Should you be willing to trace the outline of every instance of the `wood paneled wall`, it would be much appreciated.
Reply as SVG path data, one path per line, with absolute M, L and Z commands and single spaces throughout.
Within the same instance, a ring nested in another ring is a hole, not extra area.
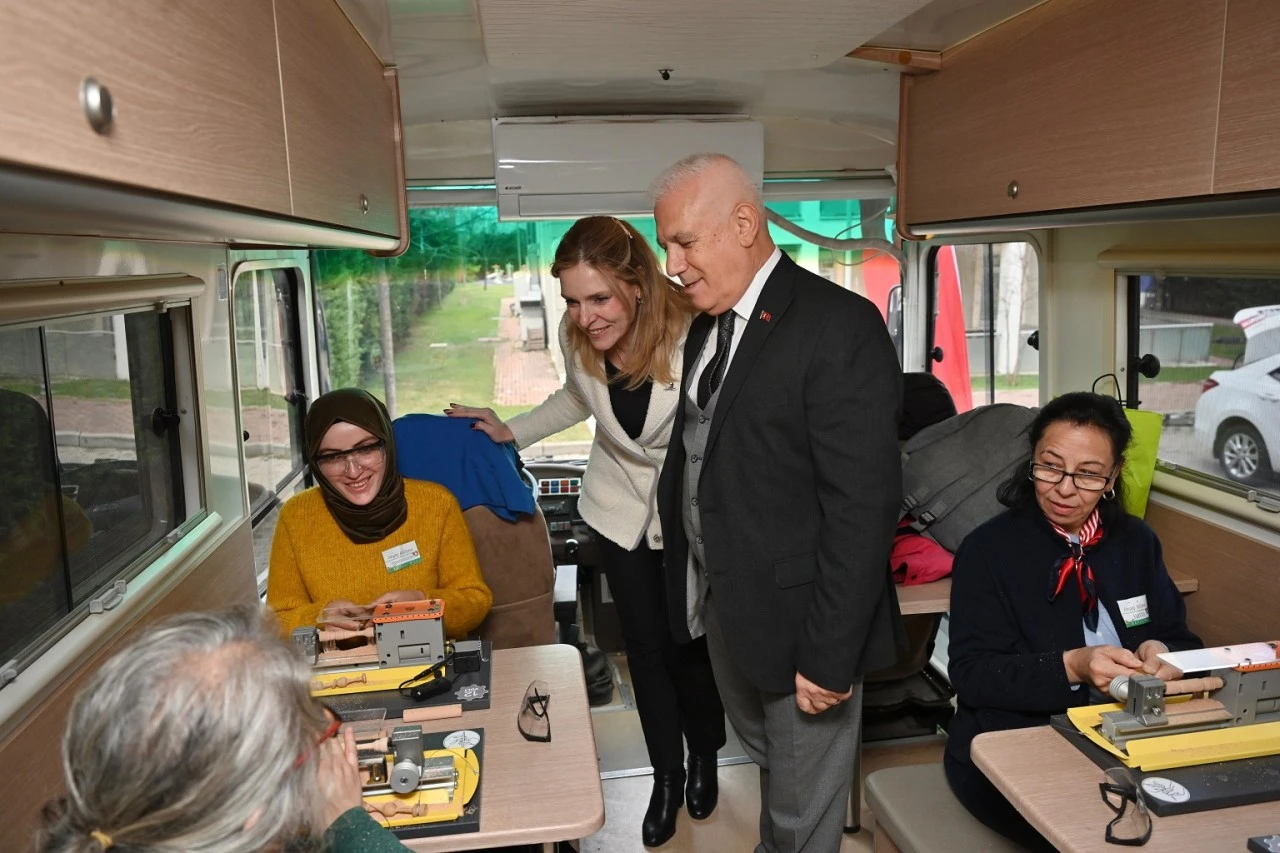
M 1151 502 L 1145 518 L 1160 538 L 1168 569 L 1199 579 L 1199 590 L 1185 597 L 1189 627 L 1198 634 L 1207 646 L 1280 639 L 1280 550 L 1231 530 L 1203 517 Z
M 258 601 L 250 523 L 246 520 L 197 567 L 122 637 L 102 649 L 78 674 L 52 691 L 40 708 L 0 744 L 0 801 L 3 805 L 4 820 L 0 822 L 0 851 L 32 851 L 43 805 L 62 794 L 61 740 L 67 713 L 78 688 L 92 672 L 142 626 L 157 619 L 178 612 Z

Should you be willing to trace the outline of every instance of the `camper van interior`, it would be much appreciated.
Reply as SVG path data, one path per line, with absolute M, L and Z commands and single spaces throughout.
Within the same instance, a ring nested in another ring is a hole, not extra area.
M 67 794 L 60 746 L 74 696 L 137 633 L 166 616 L 264 602 L 282 506 L 320 483 L 305 427 L 310 404 L 333 388 L 364 388 L 394 419 L 474 405 L 508 421 L 560 391 L 571 367 L 560 333 L 574 321 L 551 265 L 570 226 L 582 216 L 616 216 L 670 263 L 654 213 L 653 180 L 679 159 L 706 151 L 733 157 L 761 197 L 772 242 L 800 267 L 872 302 L 884 321 L 909 390 L 925 381 L 951 400 L 939 423 L 997 405 L 1036 409 L 1073 390 L 1116 398 L 1135 431 L 1125 461 L 1126 508 L 1152 530 L 1192 631 L 1207 648 L 1275 642 L 1280 611 L 1280 128 L 1280 5 L 1271 0 L 790 0 L 579 0 L 224 0 L 213 3 L 0 0 L 0 472 L 0 850 L 37 850 L 44 804 Z M 640 829 L 655 781 L 600 535 L 582 515 L 603 427 L 589 417 L 509 454 L 523 508 L 510 519 L 461 505 L 494 604 L 473 648 L 447 644 L 459 716 L 422 721 L 409 769 L 427 786 L 432 768 L 477 792 L 471 817 L 414 826 L 410 806 L 387 817 L 409 850 L 802 850 L 801 840 L 760 840 L 761 775 L 732 724 L 718 757 L 719 805 L 702 821 L 683 814 L 661 846 L 645 848 Z M 948 787 L 941 764 L 958 698 L 949 673 L 951 554 L 943 564 L 889 566 L 905 635 L 896 666 L 865 675 L 840 851 L 1022 850 L 965 810 Z M 1098 794 L 1104 770 L 1061 732 L 1041 726 L 978 736 L 973 760 L 1049 846 L 1064 851 L 1102 850 L 1121 815 Z M 1139 783 L 1118 801 L 1143 817 L 1153 850 L 1236 849 L 1280 829 L 1280 735 L 1265 726 L 1267 687 L 1247 728 L 1259 747 L 1203 768 L 1258 767 L 1271 783 L 1206 811 L 1151 808 L 1170 790 L 1198 803 L 1195 782 Z M 478 457 L 433 438 L 403 439 L 399 452 L 443 484 Z M 466 758 L 423 764 L 422 734 L 447 733 L 440 750 L 485 748 L 471 782 Z M 741 494 L 736 499 L 767 513 L 787 495 Z M 384 769 L 404 770 L 388 727 Z M 453 671 L 483 657 L 483 678 Z

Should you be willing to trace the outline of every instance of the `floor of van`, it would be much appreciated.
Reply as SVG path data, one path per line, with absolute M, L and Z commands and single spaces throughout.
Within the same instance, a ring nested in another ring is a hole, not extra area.
M 640 828 L 652 788 L 652 775 L 635 706 L 625 655 L 613 652 L 607 656 L 616 681 L 611 703 L 592 708 L 592 719 L 600 765 L 606 812 L 605 825 L 596 833 L 578 842 L 580 853 L 642 853 L 648 849 L 641 843 Z M 710 850 L 750 851 L 758 841 L 759 797 L 759 770 L 749 761 L 730 726 L 726 745 L 719 753 L 720 800 L 716 811 L 705 821 L 694 821 L 683 811 L 673 838 L 657 850 L 679 853 Z M 941 762 L 945 735 L 928 734 L 867 743 L 863 747 L 862 776 L 884 767 Z M 863 801 L 861 832 L 846 834 L 840 848 L 841 853 L 873 851 L 872 818 Z

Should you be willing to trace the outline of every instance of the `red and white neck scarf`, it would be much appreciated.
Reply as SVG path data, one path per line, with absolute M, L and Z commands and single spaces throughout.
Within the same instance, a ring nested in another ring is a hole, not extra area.
M 1068 579 L 1074 574 L 1077 582 L 1085 625 L 1091 631 L 1096 631 L 1098 621 L 1096 588 L 1093 572 L 1087 561 L 1086 552 L 1098 544 L 1104 536 L 1099 511 L 1095 508 L 1078 532 L 1078 541 L 1073 541 L 1072 534 L 1056 524 L 1049 522 L 1054 531 L 1066 541 L 1069 547 L 1069 553 L 1051 577 L 1050 601 L 1055 600 L 1065 587 Z

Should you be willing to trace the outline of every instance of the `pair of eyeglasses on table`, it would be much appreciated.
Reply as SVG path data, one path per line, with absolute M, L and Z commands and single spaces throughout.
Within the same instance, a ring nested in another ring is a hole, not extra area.
M 551 742 L 551 733 L 548 707 L 551 697 L 548 685 L 542 681 L 534 680 L 527 688 L 520 707 L 517 720 L 518 730 L 526 740 L 537 742 Z
M 1114 767 L 1106 770 L 1099 787 L 1103 801 L 1115 815 L 1105 829 L 1105 841 L 1112 844 L 1127 846 L 1141 846 L 1146 844 L 1152 833 L 1152 819 L 1137 781 L 1128 769 L 1121 767 Z

